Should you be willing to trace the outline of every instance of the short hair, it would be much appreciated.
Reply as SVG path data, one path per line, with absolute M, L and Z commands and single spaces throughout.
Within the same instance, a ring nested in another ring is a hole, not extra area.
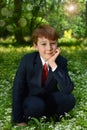
M 57 42 L 58 38 L 58 34 L 55 30 L 54 28 L 49 25 L 40 25 L 39 27 L 35 29 L 32 35 L 32 39 L 34 43 L 37 43 L 38 37 L 44 37 L 50 40 L 56 40 Z

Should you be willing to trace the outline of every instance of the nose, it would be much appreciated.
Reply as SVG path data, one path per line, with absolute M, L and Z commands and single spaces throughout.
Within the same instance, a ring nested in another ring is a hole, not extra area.
M 48 44 L 46 48 L 47 48 L 48 51 L 51 51 L 52 49 L 52 45 L 50 44 Z

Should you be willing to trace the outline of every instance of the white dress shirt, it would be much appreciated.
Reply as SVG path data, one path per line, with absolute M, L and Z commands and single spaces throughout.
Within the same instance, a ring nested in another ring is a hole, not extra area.
M 46 61 L 41 57 L 40 56 L 42 63 L 43 66 L 46 62 L 46 64 L 49 72 L 49 66 L 48 61 Z M 57 67 L 56 67 L 52 69 L 53 73 L 55 71 Z

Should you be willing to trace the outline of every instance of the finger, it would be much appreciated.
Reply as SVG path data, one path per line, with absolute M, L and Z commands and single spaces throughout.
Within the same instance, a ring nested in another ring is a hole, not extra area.
M 57 49 L 55 53 L 55 54 L 57 57 L 60 53 L 60 49 Z
M 56 52 L 60 53 L 61 51 L 59 47 L 58 49 L 57 47 Z

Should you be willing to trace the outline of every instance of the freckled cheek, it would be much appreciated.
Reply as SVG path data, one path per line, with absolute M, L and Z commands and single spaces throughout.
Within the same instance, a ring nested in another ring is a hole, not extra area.
M 53 50 L 53 52 L 55 52 L 57 48 L 58 47 L 54 47 Z
M 52 48 L 56 49 L 57 47 L 57 45 L 56 45 Z

